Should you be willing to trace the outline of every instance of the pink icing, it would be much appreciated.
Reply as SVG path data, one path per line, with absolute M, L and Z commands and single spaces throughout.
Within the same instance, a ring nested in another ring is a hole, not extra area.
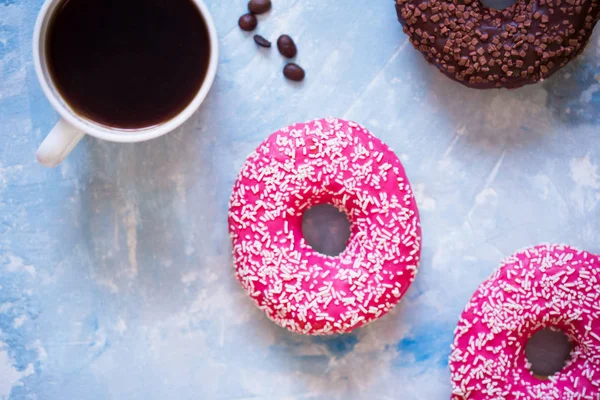
M 237 277 L 251 298 L 275 323 L 292 331 L 305 334 L 330 334 L 348 332 L 386 314 L 398 303 L 415 277 L 420 257 L 421 234 L 417 206 L 401 162 L 388 147 L 356 123 L 335 119 L 323 119 L 291 126 L 274 133 L 249 156 L 235 184 L 230 202 L 229 224 Z M 315 204 L 329 203 L 346 213 L 351 223 L 351 237 L 345 250 L 336 258 L 315 252 L 305 241 L 302 234 L 302 218 L 305 211 Z
M 490 278 L 482 284 L 471 299 L 462 315 L 455 332 L 455 338 L 450 359 L 451 379 L 453 387 L 452 400 L 465 399 L 480 400 L 487 399 L 561 399 L 600 399 L 600 257 L 562 245 L 542 245 L 527 249 L 508 258 Z M 549 327 L 560 329 L 567 335 L 574 346 L 570 360 L 562 370 L 545 380 L 534 376 L 528 367 L 525 352 L 525 344 L 538 330 Z

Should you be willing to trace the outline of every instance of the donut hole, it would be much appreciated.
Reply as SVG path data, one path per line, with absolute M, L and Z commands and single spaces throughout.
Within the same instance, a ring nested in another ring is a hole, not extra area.
M 540 379 L 545 379 L 562 370 L 571 358 L 571 352 L 573 349 L 573 344 L 568 337 L 562 330 L 552 327 L 542 329 L 535 333 L 528 341 L 525 348 L 525 354 L 529 364 L 529 368 L 533 375 Z
M 482 3 L 489 8 L 494 9 L 500 11 L 505 9 L 509 7 L 514 4 L 517 0 L 482 0 Z
M 331 204 L 318 204 L 307 209 L 303 214 L 302 231 L 305 241 L 314 250 L 319 253 L 329 256 L 337 256 L 344 251 L 351 236 L 351 224 L 346 214 Z

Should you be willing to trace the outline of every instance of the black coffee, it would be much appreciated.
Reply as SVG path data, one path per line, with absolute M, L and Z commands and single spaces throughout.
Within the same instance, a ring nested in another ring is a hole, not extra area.
M 170 119 L 182 111 L 195 97 L 207 73 L 211 51 L 207 26 L 197 6 L 190 0 L 65 0 L 58 7 L 50 25 L 47 43 L 47 57 L 52 78 L 61 94 L 76 112 L 98 123 L 112 127 L 130 129 L 154 126 Z

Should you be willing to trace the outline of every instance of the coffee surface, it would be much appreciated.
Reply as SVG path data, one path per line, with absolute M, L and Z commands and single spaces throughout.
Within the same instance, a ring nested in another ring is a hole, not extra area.
M 173 118 L 185 108 L 194 98 L 206 77 L 211 50 L 207 26 L 199 10 L 192 0 L 65 0 L 58 8 L 50 24 L 47 44 L 47 58 L 52 78 L 59 91 L 76 113 L 105 126 L 126 129 L 135 129 L 154 126 Z

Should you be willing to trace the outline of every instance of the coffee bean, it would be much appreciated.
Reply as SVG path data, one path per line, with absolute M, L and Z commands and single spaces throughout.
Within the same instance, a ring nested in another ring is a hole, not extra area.
M 302 81 L 305 77 L 305 72 L 301 67 L 296 64 L 292 63 L 288 63 L 284 68 L 283 72 L 285 77 L 290 80 L 295 81 Z
M 239 21 L 238 22 L 240 28 L 244 31 L 250 31 L 254 30 L 257 26 L 258 22 L 256 17 L 252 14 L 248 13 L 240 17 Z
M 271 42 L 270 42 L 266 39 L 263 37 L 259 35 L 254 35 L 254 40 L 256 44 L 262 47 L 269 48 L 271 47 Z
M 289 35 L 283 35 L 278 38 L 277 45 L 279 51 L 284 57 L 288 58 L 292 58 L 296 56 L 297 52 L 297 48 L 293 40 Z
M 261 14 L 265 13 L 271 9 L 272 3 L 271 5 L 271 0 L 251 0 L 248 4 L 248 8 L 251 13 L 256 14 Z

